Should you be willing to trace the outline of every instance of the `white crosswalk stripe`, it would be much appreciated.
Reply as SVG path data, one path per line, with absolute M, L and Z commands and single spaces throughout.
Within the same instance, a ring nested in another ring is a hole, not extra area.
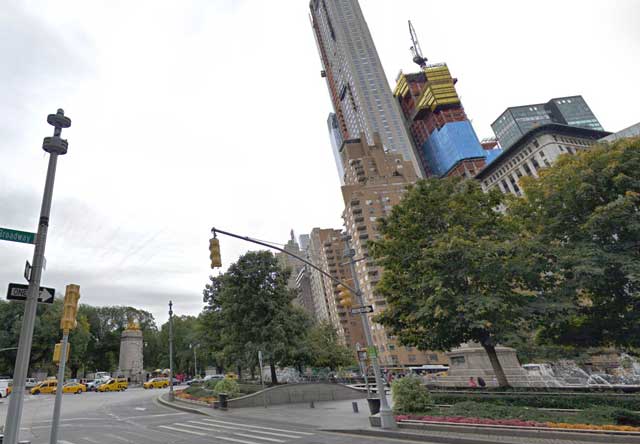
M 305 432 L 288 429 L 284 429 L 260 426 L 248 424 L 204 418 L 200 418 L 197 420 L 188 420 L 180 422 L 176 422 L 169 425 L 160 425 L 159 428 L 169 430 L 173 432 L 178 432 L 201 436 L 212 437 L 217 440 L 237 443 L 242 444 L 284 444 L 294 439 L 299 439 L 307 436 L 314 435 L 314 433 Z
M 212 423 L 226 424 L 240 426 L 255 429 L 270 430 L 296 434 L 301 435 L 306 435 L 310 436 L 314 434 L 313 433 L 291 430 L 274 428 L 244 424 L 226 421 L 215 420 L 206 418 L 201 420 Z
M 187 433 L 202 436 L 207 436 L 207 434 L 190 430 L 187 430 L 169 426 L 164 426 L 162 425 L 157 427 L 161 428 L 185 433 Z

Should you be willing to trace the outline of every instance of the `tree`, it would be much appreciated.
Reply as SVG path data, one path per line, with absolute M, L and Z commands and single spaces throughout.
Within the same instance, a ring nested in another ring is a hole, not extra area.
M 272 383 L 277 383 L 276 366 L 289 364 L 296 361 L 295 355 L 309 323 L 308 318 L 301 311 L 294 309 L 291 303 L 296 295 L 287 288 L 289 272 L 281 267 L 276 258 L 268 251 L 247 252 L 222 275 L 214 278 L 205 289 L 205 300 L 208 304 L 209 320 L 214 321 L 222 348 L 221 352 L 227 362 L 235 362 L 241 369 L 244 365 L 254 367 L 257 359 L 257 351 L 262 351 L 271 368 Z
M 423 350 L 447 350 L 468 341 L 478 341 L 486 351 L 500 386 L 509 385 L 497 356 L 495 346 L 509 335 L 522 330 L 528 318 L 528 313 L 535 298 L 533 293 L 525 290 L 535 282 L 537 266 L 534 262 L 538 257 L 533 251 L 524 251 L 527 242 L 514 242 L 516 236 L 515 228 L 501 212 L 496 210 L 504 203 L 504 195 L 496 191 L 484 194 L 477 182 L 455 178 L 421 180 L 408 191 L 402 202 L 394 207 L 389 217 L 380 223 L 381 239 L 369 243 L 373 256 L 385 270 L 375 291 L 386 297 L 387 307 L 376 320 L 389 328 L 391 334 L 396 335 L 402 344 L 415 346 Z
M 339 343 L 337 332 L 331 324 L 327 323 L 320 323 L 315 325 L 310 329 L 307 340 L 309 345 L 308 347 L 311 358 L 312 365 L 316 367 L 329 368 L 334 371 L 339 367 L 347 366 L 356 364 L 353 351 Z
M 548 260 L 548 298 L 557 301 L 558 309 L 550 310 L 542 320 L 538 336 L 541 341 L 563 345 L 639 347 L 640 341 L 640 138 L 619 141 L 613 145 L 601 145 L 574 155 L 562 155 L 553 167 L 543 170 L 538 181 L 528 178 L 521 181 L 526 196 L 511 205 L 510 212 L 524 230 L 534 233 L 539 247 L 545 249 Z

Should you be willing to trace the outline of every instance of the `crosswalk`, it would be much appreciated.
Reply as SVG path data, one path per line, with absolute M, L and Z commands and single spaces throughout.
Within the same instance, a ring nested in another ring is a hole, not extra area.
M 207 418 L 200 418 L 192 420 L 187 420 L 176 422 L 166 425 L 157 425 L 158 428 L 169 432 L 186 436 L 214 437 L 222 442 L 226 442 L 244 444 L 267 444 L 272 443 L 283 444 L 298 439 L 313 435 L 313 433 L 295 430 L 261 426 L 236 422 Z

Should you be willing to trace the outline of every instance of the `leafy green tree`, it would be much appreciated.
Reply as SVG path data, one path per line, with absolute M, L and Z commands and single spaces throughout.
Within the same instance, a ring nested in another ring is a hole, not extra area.
M 535 261 L 539 258 L 535 251 L 524 251 L 527 242 L 514 242 L 517 236 L 515 228 L 498 209 L 504 202 L 504 195 L 497 191 L 483 194 L 478 182 L 456 178 L 421 180 L 408 191 L 402 202 L 394 207 L 389 217 L 380 223 L 381 239 L 369 243 L 372 254 L 384 271 L 376 291 L 386 297 L 387 307 L 376 319 L 405 345 L 415 346 L 423 350 L 447 350 L 469 341 L 478 341 L 486 351 L 500 386 L 509 386 L 496 353 L 495 346 L 509 335 L 524 329 L 536 294 L 525 290 L 536 282 L 538 266 Z
M 313 326 L 310 330 L 308 334 L 309 351 L 312 365 L 316 367 L 329 368 L 334 371 L 339 367 L 353 365 L 356 363 L 353 351 L 339 343 L 337 332 L 331 324 L 327 323 L 320 323 Z
M 538 336 L 541 341 L 564 345 L 639 347 L 640 340 L 640 138 L 619 141 L 613 145 L 601 145 L 574 155 L 562 155 L 553 167 L 543 170 L 539 179 L 523 178 L 524 198 L 512 203 L 509 211 L 521 225 L 522 229 L 535 234 L 536 240 L 548 259 L 548 298 L 557 302 L 542 320 Z
M 221 353 L 226 362 L 235 362 L 240 370 L 244 366 L 255 366 L 258 350 L 262 351 L 271 368 L 271 378 L 273 383 L 277 383 L 276 366 L 293 364 L 296 360 L 296 355 L 310 321 L 301 311 L 294 308 L 291 303 L 295 296 L 287 287 L 289 271 L 283 269 L 275 257 L 268 251 L 247 252 L 237 262 L 231 265 L 225 274 L 212 278 L 211 283 L 205 289 L 205 301 L 208 305 L 209 320 L 215 321 L 215 333 L 220 340 Z

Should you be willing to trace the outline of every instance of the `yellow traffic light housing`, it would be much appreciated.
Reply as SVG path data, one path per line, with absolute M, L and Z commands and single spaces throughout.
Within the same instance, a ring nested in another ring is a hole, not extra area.
M 53 361 L 56 364 L 60 363 L 61 351 L 62 347 L 62 343 L 56 343 L 54 348 Z M 69 358 L 70 350 L 70 344 L 67 344 L 66 357 L 65 363 L 66 362 L 67 362 Z
M 76 327 L 77 323 L 76 319 L 78 306 L 78 301 L 80 297 L 80 286 L 73 284 L 69 284 L 66 288 L 65 296 L 63 306 L 63 312 L 61 320 L 61 329 L 66 332 L 70 331 Z
M 347 309 L 351 308 L 354 302 L 353 299 L 353 295 L 343 284 L 338 284 L 337 289 L 339 293 L 339 305 Z
M 222 266 L 221 262 L 220 249 L 219 240 L 215 237 L 212 239 L 210 239 L 210 248 L 211 269 Z

